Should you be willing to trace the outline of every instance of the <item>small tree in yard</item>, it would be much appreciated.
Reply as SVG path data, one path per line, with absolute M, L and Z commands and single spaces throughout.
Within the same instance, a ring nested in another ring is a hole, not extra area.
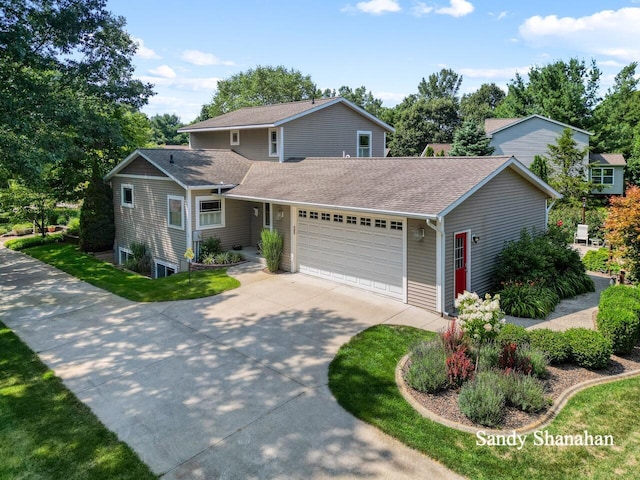
M 588 196 L 592 189 L 592 185 L 587 176 L 587 172 L 588 166 L 585 157 L 588 151 L 588 147 L 581 149 L 578 148 L 571 129 L 566 128 L 555 144 L 548 144 L 548 160 L 552 168 L 549 177 L 551 186 L 563 195 L 566 201 L 578 201 L 584 196 Z
M 494 147 L 490 146 L 490 140 L 487 136 L 483 128 L 474 121 L 466 121 L 455 133 L 451 150 L 449 153 L 450 156 L 486 156 L 491 155 L 494 151 Z
M 20 221 L 27 221 L 33 223 L 36 228 L 34 233 L 39 232 L 44 238 L 49 217 L 54 208 L 56 203 L 54 197 L 48 192 L 44 188 L 39 190 L 29 188 L 15 181 L 10 181 L 8 188 L 0 193 L 0 203 L 2 209 L 11 211 L 14 219 Z
M 548 167 L 546 158 L 540 155 L 535 155 L 532 163 L 530 167 L 530 171 L 536 175 L 545 182 L 549 182 Z
M 267 263 L 267 267 L 269 271 L 274 273 L 278 271 L 283 250 L 283 237 L 275 230 L 263 229 L 261 233 L 261 243 L 262 241 L 261 251 Z
M 640 279 L 640 187 L 636 186 L 631 186 L 627 189 L 624 197 L 612 197 L 610 200 L 610 209 L 605 224 L 606 234 L 606 238 L 611 245 L 618 248 L 629 272 L 629 277 L 636 280 Z
M 96 252 L 108 250 L 113 247 L 115 236 L 114 213 L 112 195 L 112 191 L 109 185 L 105 183 L 99 175 L 94 174 L 87 188 L 80 215 L 80 225 L 79 246 L 82 251 L 91 252 Z

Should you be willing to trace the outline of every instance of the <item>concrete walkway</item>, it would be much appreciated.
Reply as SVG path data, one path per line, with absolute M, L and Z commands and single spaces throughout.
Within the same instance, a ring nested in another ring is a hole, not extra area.
M 302 275 L 266 275 L 256 264 L 246 264 L 229 273 L 241 280 L 243 287 L 214 297 L 188 301 L 146 304 L 127 301 L 87 284 L 24 255 L 0 247 L 0 319 L 15 331 L 99 418 L 124 441 L 128 443 L 155 472 L 168 479 L 322 479 L 326 478 L 435 479 L 460 478 L 435 462 L 351 416 L 337 404 L 327 387 L 327 367 L 340 346 L 361 330 L 379 323 L 411 325 L 437 331 L 446 326 L 446 321 L 435 315 L 373 294 Z

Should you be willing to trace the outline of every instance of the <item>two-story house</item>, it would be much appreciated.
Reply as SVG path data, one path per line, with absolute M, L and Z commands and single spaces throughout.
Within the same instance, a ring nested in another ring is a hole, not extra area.
M 234 245 L 255 246 L 263 228 L 276 229 L 284 238 L 283 269 L 333 280 L 441 313 L 452 312 L 455 296 L 466 289 L 483 293 L 492 288 L 492 275 L 495 258 L 507 241 L 518 239 L 522 228 L 544 230 L 550 201 L 560 196 L 512 156 L 427 158 L 384 158 L 385 136 L 394 129 L 342 97 L 243 109 L 180 129 L 190 134 L 190 149 L 139 149 L 126 158 L 105 177 L 113 186 L 116 228 L 114 252 L 120 264 L 126 259 L 133 241 L 146 243 L 153 257 L 155 278 L 186 270 L 185 251 L 208 237 L 218 237 L 226 249 Z

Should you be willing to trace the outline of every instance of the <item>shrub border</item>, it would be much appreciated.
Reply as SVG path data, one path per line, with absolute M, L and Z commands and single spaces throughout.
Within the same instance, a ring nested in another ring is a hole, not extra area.
M 521 434 L 529 433 L 549 425 L 566 405 L 570 398 L 586 388 L 629 378 L 640 376 L 640 369 L 603 378 L 597 378 L 581 382 L 566 389 L 560 395 L 539 420 L 519 428 L 506 430 L 498 430 L 483 426 L 473 427 L 447 419 L 436 414 L 419 403 L 413 396 L 403 377 L 403 371 L 411 356 L 408 354 L 401 358 L 396 367 L 395 374 L 396 385 L 404 399 L 422 416 L 447 427 L 468 433 L 476 434 L 480 429 L 490 434 L 499 434 L 506 435 L 515 432 Z

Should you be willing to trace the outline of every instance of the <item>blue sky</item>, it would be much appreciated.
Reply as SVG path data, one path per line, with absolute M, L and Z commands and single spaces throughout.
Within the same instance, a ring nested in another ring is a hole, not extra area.
M 293 68 L 312 78 L 320 89 L 364 86 L 390 107 L 417 90 L 419 80 L 443 68 L 451 68 L 463 76 L 461 93 L 473 92 L 483 83 L 494 82 L 504 89 L 517 70 L 525 75 L 530 66 L 576 57 L 588 61 L 593 57 L 603 72 L 601 83 L 603 94 L 623 66 L 640 59 L 640 0 L 537 0 L 533 1 L 509 0 L 372 0 L 368 1 L 312 0 L 184 0 L 180 2 L 165 0 L 108 0 L 108 10 L 127 19 L 126 31 L 140 44 L 134 60 L 137 77 L 154 84 L 157 93 L 143 110 L 148 114 L 176 113 L 185 122 L 190 122 L 198 115 L 201 106 L 211 100 L 218 81 L 260 65 Z

